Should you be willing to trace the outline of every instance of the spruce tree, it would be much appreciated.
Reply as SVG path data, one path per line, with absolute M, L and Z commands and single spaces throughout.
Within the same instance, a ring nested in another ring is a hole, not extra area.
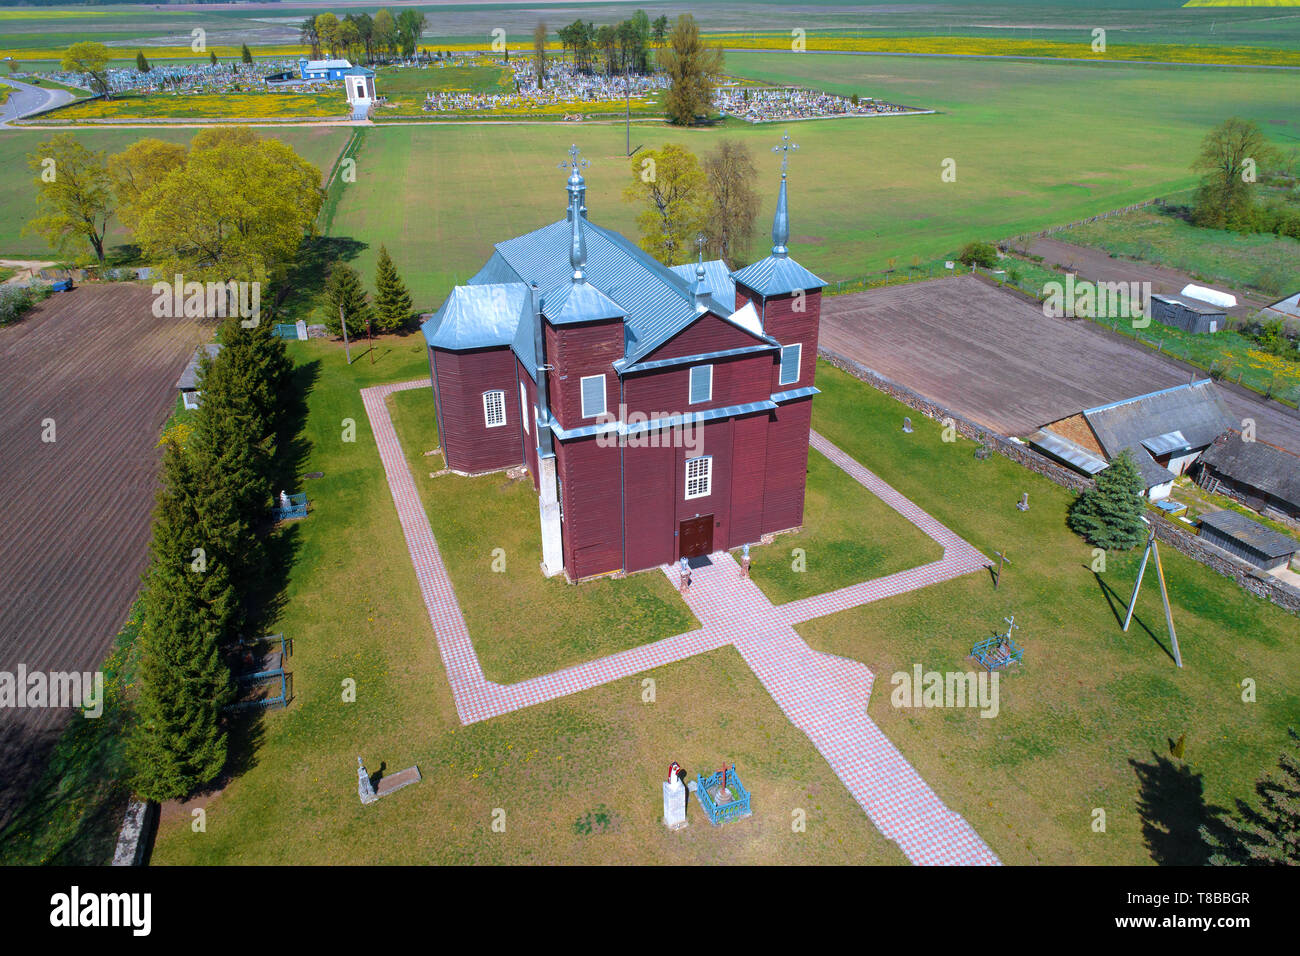
M 385 247 L 381 245 L 377 266 L 375 284 L 374 311 L 376 328 L 381 331 L 395 331 L 405 328 L 410 321 L 413 311 L 412 299 L 407 288 L 398 273 Z
M 210 51 L 210 61 L 211 65 L 217 65 L 218 60 L 216 55 L 214 51 Z
M 1265 774 L 1256 784 L 1255 790 L 1262 800 L 1258 810 L 1238 800 L 1239 819 L 1225 819 L 1223 836 L 1217 836 L 1204 827 L 1201 833 L 1214 851 L 1208 861 L 1213 865 L 1300 865 L 1300 761 L 1295 753 L 1285 752 L 1279 758 L 1280 775 Z M 1300 745 L 1300 734 L 1289 728 L 1292 746 Z
M 136 59 L 136 70 L 142 73 L 146 73 L 150 71 L 150 67 L 142 51 L 138 49 Z
M 265 567 L 263 543 L 255 531 L 268 514 L 275 424 L 273 412 L 276 398 L 263 373 L 251 330 L 244 329 L 237 318 L 230 318 L 221 329 L 222 350 L 214 361 L 205 361 L 201 367 L 202 404 L 195 420 L 189 443 L 209 551 L 229 569 L 231 580 L 241 600 L 227 623 L 230 638 L 240 637 L 246 624 L 247 603 L 255 595 Z
M 1070 528 L 1096 546 L 1109 550 L 1127 550 L 1143 542 L 1146 536 L 1142 519 L 1145 509 L 1141 494 L 1144 488 L 1141 476 L 1128 450 L 1124 450 L 1111 461 L 1110 465 L 1098 474 L 1094 486 L 1083 492 L 1071 507 L 1068 518 Z
M 340 307 L 346 319 L 348 334 L 354 338 L 365 335 L 368 321 L 372 318 L 372 311 L 359 275 L 354 269 L 341 262 L 335 262 L 326 285 L 326 295 L 330 304 L 326 316 L 326 327 L 335 336 L 341 336 Z
M 207 552 L 207 539 L 193 470 L 182 447 L 170 442 L 164 457 L 163 482 L 154 519 L 151 562 L 144 589 L 141 640 L 142 653 L 137 721 L 129 737 L 128 752 L 136 792 L 145 799 L 160 800 L 184 797 L 219 774 L 227 760 L 227 734 L 221 719 L 221 709 L 235 698 L 230 673 L 220 653 L 231 608 L 237 601 L 226 567 Z
M 253 63 L 253 58 L 250 50 L 247 44 L 243 43 L 241 51 L 241 58 L 243 63 L 250 65 Z

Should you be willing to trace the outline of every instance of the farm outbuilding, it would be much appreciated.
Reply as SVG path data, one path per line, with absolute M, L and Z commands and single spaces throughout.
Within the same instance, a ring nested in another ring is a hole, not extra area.
M 1230 428 L 1233 420 L 1211 380 L 1202 380 L 1091 408 L 1049 424 L 1028 437 L 1027 441 L 1041 452 L 1085 474 L 1096 475 L 1122 451 L 1128 449 L 1142 477 L 1145 495 L 1153 502 L 1168 496 L 1176 476 L 1183 474 L 1215 439 Z
M 345 59 L 335 59 L 309 60 L 304 57 L 298 60 L 300 80 L 316 80 L 337 81 L 343 78 L 346 72 L 352 69 L 353 64 Z
M 1285 570 L 1300 547 L 1300 541 L 1277 532 L 1235 511 L 1224 510 L 1201 516 L 1201 538 L 1265 571 Z
M 1224 310 L 1186 302 L 1175 298 L 1153 294 L 1150 298 L 1151 302 L 1151 317 L 1162 324 L 1194 333 L 1215 333 L 1224 329 L 1226 324 L 1226 314 Z
M 181 392 L 185 409 L 196 409 L 200 406 L 199 376 L 202 359 L 205 354 L 210 359 L 214 360 L 222 348 L 220 344 L 213 343 L 196 348 L 176 384 L 177 389 Z
M 1197 482 L 1209 491 L 1230 496 L 1256 511 L 1274 518 L 1300 520 L 1300 457 L 1277 446 L 1257 440 L 1245 441 L 1240 432 L 1233 430 L 1220 437 L 1201 457 L 1196 475 Z

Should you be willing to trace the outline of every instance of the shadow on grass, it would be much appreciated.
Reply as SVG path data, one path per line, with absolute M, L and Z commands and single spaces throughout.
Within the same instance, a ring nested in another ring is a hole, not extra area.
M 1102 578 L 1099 572 L 1093 571 L 1094 578 L 1107 601 L 1111 611 L 1118 625 L 1122 628 L 1127 607 L 1127 600 L 1121 595 L 1115 592 Z M 1135 610 L 1132 621 L 1139 625 L 1156 646 L 1168 657 L 1171 662 L 1177 663 L 1170 647 L 1145 622 Z M 1090 566 L 1084 565 L 1090 570 Z
M 1142 820 L 1143 838 L 1153 860 L 1160 865 L 1203 866 L 1208 864 L 1212 850 L 1202 833 L 1203 826 L 1212 832 L 1221 830 L 1222 809 L 1205 803 L 1203 777 L 1180 761 L 1152 752 L 1150 763 L 1129 760 L 1137 776 L 1139 785 L 1137 808 Z
M 349 237 L 329 236 L 317 236 L 304 240 L 295 263 L 287 272 L 283 280 L 276 285 L 273 307 L 274 321 L 285 321 L 307 316 L 314 306 L 323 296 L 330 269 L 335 261 L 353 261 L 368 247 L 367 243 Z

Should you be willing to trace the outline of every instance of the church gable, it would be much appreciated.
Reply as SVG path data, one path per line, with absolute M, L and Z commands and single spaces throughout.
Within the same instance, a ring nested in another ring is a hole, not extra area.
M 711 312 L 705 312 L 685 328 L 651 352 L 629 369 L 631 371 L 648 363 L 732 350 L 772 347 L 772 343 L 765 337 L 748 330 Z

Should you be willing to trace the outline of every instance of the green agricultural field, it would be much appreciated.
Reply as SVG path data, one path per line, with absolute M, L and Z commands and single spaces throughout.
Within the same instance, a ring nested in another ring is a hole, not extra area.
M 962 813 L 1008 864 L 1114 864 L 1204 862 L 1195 836 L 1214 808 L 1253 798 L 1253 780 L 1274 765 L 1300 710 L 1300 699 L 1291 676 L 1300 664 L 1295 617 L 1242 591 L 1236 584 L 1168 548 L 1162 553 L 1185 667 L 1172 662 L 1158 590 L 1145 586 L 1129 633 L 1119 627 L 1141 552 L 1108 554 L 1104 572 L 1094 573 L 1095 554 L 1063 524 L 1071 493 L 997 455 L 977 461 L 971 441 L 942 442 L 939 424 L 922 418 L 911 436 L 895 427 L 906 410 L 889 398 L 825 364 L 819 367 L 812 426 L 986 554 L 1006 550 L 1011 560 L 995 593 L 987 576 L 973 575 L 798 626 L 799 633 L 814 647 L 862 661 L 877 674 L 868 712 L 950 806 Z M 1001 629 L 1010 614 L 1021 628 L 1014 636 L 1026 648 L 1025 665 L 1000 678 L 1000 715 L 988 720 L 972 710 L 907 710 L 890 706 L 891 675 L 921 664 L 925 670 L 966 670 L 971 645 Z M 1257 702 L 1243 703 L 1241 680 L 1252 678 L 1260 689 Z M 1170 743 L 1186 733 L 1186 761 L 1170 758 Z M 1094 809 L 1106 810 L 1106 831 L 1093 833 Z M 1029 512 L 1014 507 L 1023 492 L 1029 492 Z
M 219 795 L 198 798 L 207 808 L 207 832 L 192 832 L 188 807 L 165 806 L 152 864 L 605 863 L 902 863 L 903 855 L 877 832 L 808 740 L 794 729 L 734 650 L 725 649 L 469 727 L 460 725 L 358 390 L 365 385 L 416 378 L 428 370 L 424 349 L 418 340 L 381 338 L 374 366 L 365 357 L 347 367 L 341 344 L 318 341 L 289 344 L 309 406 L 300 471 L 324 471 L 323 478 L 303 484 L 313 503 L 310 517 L 280 530 L 279 541 L 293 556 L 283 613 L 275 627 L 294 639 L 292 670 L 295 698 L 287 709 L 265 713 L 235 755 L 237 774 Z M 716 830 L 698 822 L 681 834 L 669 834 L 660 822 L 659 781 L 673 758 L 693 773 L 732 763 L 754 794 L 754 816 L 741 825 Z M 356 756 L 372 771 L 419 765 L 424 781 L 371 807 L 356 800 Z M 477 506 L 479 492 L 467 483 L 434 485 L 451 511 L 461 491 L 472 491 L 464 505 Z M 791 832 L 793 808 L 808 812 L 807 833 Z M 656 679 L 656 703 L 642 703 L 642 677 Z M 528 641 L 531 616 L 509 622 L 520 641 Z M 506 810 L 506 833 L 492 833 L 493 809 Z M 356 442 L 342 442 L 340 422 L 355 419 Z M 342 702 L 342 681 L 356 680 L 356 702 Z M 538 550 L 534 517 L 525 532 Z M 561 586 L 566 598 L 581 603 L 587 599 Z M 642 587 L 632 577 L 612 585 Z
M 34 234 L 23 234 L 23 226 L 35 215 L 36 199 L 34 176 L 27 168 L 27 156 L 54 133 L 47 130 L 23 129 L 0 132 L 0 164 L 14 173 L 0 181 L 0 255 L 17 258 L 44 257 L 55 255 L 43 238 Z M 347 138 L 348 130 L 343 127 L 258 130 L 261 134 L 281 139 L 327 174 Z M 185 144 L 196 134 L 194 129 L 153 129 L 149 130 L 105 129 L 87 129 L 74 133 L 88 148 L 114 153 L 122 150 L 138 139 L 152 137 Z M 115 221 L 110 227 L 109 248 L 129 240 L 129 236 Z
M 1279 297 L 1294 290 L 1300 283 L 1300 240 L 1271 234 L 1247 234 L 1195 227 L 1169 210 L 1147 207 L 1101 221 L 1079 225 L 1054 237 L 1064 241 L 1099 248 L 1115 256 L 1146 261 L 1174 268 L 1209 281 L 1240 287 L 1255 288 Z
M 822 277 L 833 281 L 881 271 L 889 261 L 932 260 L 975 238 L 993 239 L 1077 219 L 1191 186 L 1196 180 L 1188 165 L 1207 129 L 1231 114 L 1253 117 L 1281 142 L 1299 134 L 1300 74 L 1195 68 L 1166 68 L 766 53 L 729 55 L 728 71 L 767 80 L 869 95 L 939 110 L 939 115 L 803 122 L 759 127 L 736 122 L 694 131 L 642 125 L 633 129 L 633 144 L 653 148 L 672 141 L 704 154 L 723 136 L 737 137 L 752 147 L 762 170 L 760 223 L 750 256 L 763 253 L 776 190 L 776 162 L 767 152 L 787 128 L 801 148 L 791 162 L 792 254 Z M 621 198 L 633 165 L 625 156 L 624 130 L 618 126 L 457 126 L 377 127 L 366 131 L 355 182 L 343 187 L 329 233 L 366 244 L 356 263 L 369 276 L 382 241 L 408 277 L 419 308 L 432 309 L 456 281 L 465 281 L 487 259 L 493 244 L 562 217 L 564 210 L 563 175 L 554 169 L 572 140 L 590 157 L 588 203 L 593 221 L 634 236 L 636 209 Z M 955 161 L 956 182 L 941 180 L 944 159 Z

